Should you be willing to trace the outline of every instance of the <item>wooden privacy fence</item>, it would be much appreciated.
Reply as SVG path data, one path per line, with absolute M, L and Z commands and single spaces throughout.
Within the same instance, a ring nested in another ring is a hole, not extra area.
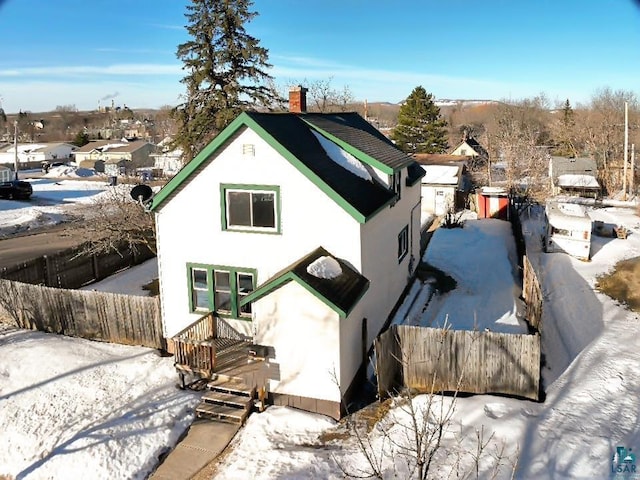
M 531 264 L 525 255 L 523 264 L 524 278 L 523 296 L 526 304 L 526 316 L 533 333 L 529 334 L 515 334 L 481 331 L 455 330 L 403 325 L 393 325 L 375 339 L 376 366 L 379 398 L 383 398 L 403 387 L 419 392 L 432 393 L 444 391 L 455 391 L 471 393 L 495 393 L 512 395 L 538 400 L 540 391 L 542 303 L 541 287 Z
M 153 253 L 148 249 L 144 248 L 134 251 L 123 245 L 116 251 L 100 254 L 87 255 L 82 253 L 83 246 L 73 247 L 56 253 L 52 255 L 46 255 L 38 258 L 0 269 L 0 278 L 36 285 L 42 285 L 59 288 L 74 289 L 92 282 L 98 281 L 111 275 L 123 269 L 140 263 L 154 257 Z
M 526 306 L 526 318 L 530 325 L 538 332 L 542 332 L 542 292 L 540 284 L 536 274 L 528 258 L 524 255 L 523 260 L 523 296 Z
M 540 359 L 540 335 L 510 334 L 492 332 L 460 331 L 403 325 L 394 325 L 376 339 L 375 344 L 380 398 L 384 398 L 397 387 L 402 386 L 419 392 L 432 393 L 444 391 L 455 391 L 473 393 L 496 393 L 514 395 L 535 400 L 539 399 Z
M 46 287 L 0 279 L 0 316 L 12 320 L 21 328 L 43 331 L 95 340 L 131 345 L 140 345 L 153 348 L 165 349 L 158 297 L 143 297 L 91 291 L 69 290 Z

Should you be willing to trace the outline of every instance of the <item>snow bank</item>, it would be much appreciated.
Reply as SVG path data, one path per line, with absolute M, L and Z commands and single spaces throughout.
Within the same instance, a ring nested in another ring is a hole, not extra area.
M 86 178 L 98 175 L 93 169 L 79 168 L 72 166 L 62 165 L 58 166 L 51 167 L 47 173 L 42 176 L 48 178 L 61 178 L 65 177 L 72 178 Z

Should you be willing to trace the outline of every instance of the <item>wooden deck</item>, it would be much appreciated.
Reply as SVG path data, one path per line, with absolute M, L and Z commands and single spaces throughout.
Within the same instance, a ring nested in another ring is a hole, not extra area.
M 248 352 L 252 343 L 244 338 L 224 322 L 211 313 L 203 317 L 173 338 L 175 349 L 175 367 L 182 374 L 187 373 L 206 379 L 218 379 L 226 381 L 236 379 L 241 380 L 250 386 L 257 388 L 264 386 L 269 378 L 277 378 L 277 365 L 251 358 Z

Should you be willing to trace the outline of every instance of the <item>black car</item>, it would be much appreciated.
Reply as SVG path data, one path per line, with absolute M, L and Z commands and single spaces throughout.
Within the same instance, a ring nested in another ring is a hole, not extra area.
M 0 182 L 0 198 L 17 199 L 29 199 L 33 192 L 32 185 L 28 182 L 17 180 L 13 180 L 6 182 Z

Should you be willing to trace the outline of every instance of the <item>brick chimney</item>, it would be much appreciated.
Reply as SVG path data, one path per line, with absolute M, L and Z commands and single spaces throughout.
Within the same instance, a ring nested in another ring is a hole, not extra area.
M 289 96 L 289 111 L 292 113 L 305 113 L 307 109 L 306 100 L 306 94 L 308 89 L 299 85 L 290 87 Z

